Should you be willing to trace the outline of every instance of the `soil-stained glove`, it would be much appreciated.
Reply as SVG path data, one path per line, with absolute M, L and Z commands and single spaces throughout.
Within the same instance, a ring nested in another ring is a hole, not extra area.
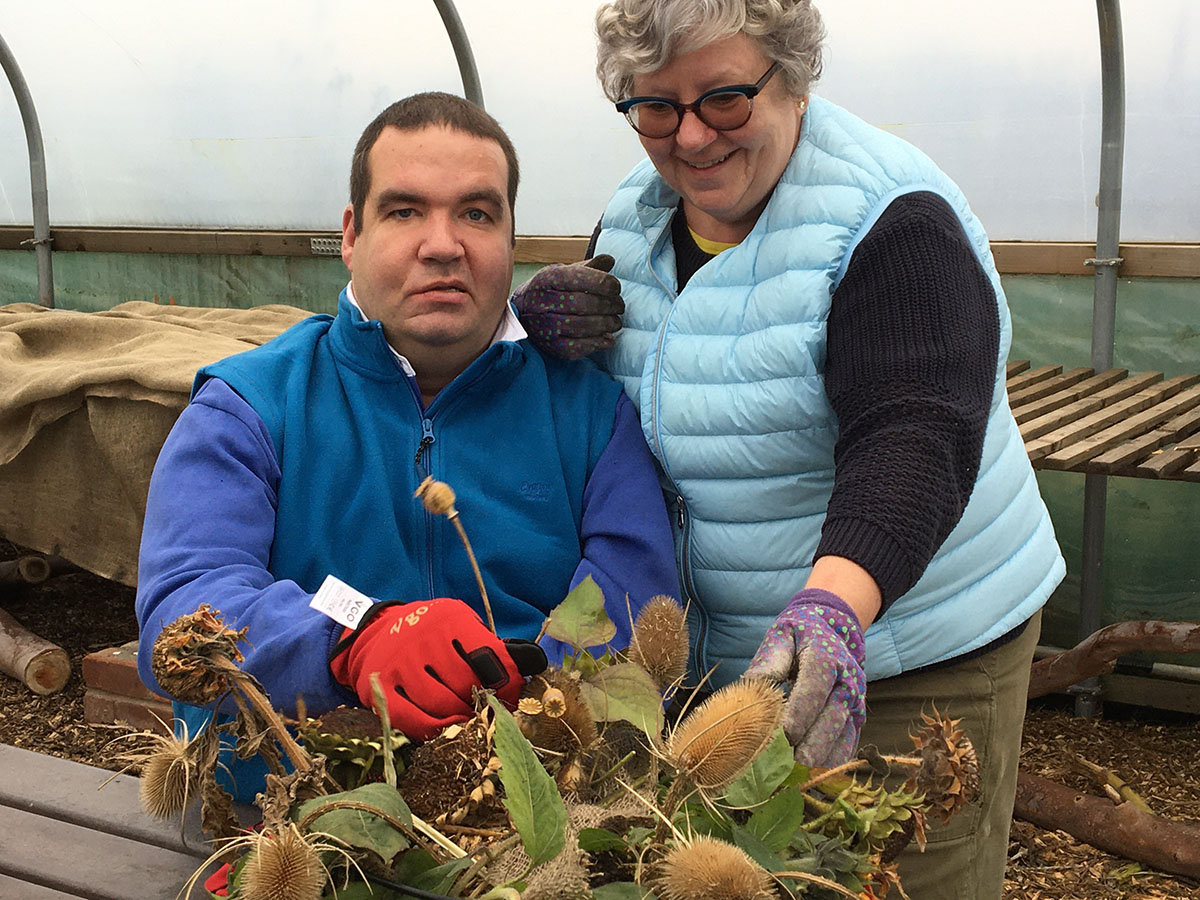
M 540 269 L 531 279 L 518 287 L 511 298 L 534 347 L 552 357 L 573 360 L 613 346 L 624 309 L 620 281 L 609 273 L 614 263 L 613 256 L 602 254 L 590 260 L 569 265 L 553 264 Z
M 504 642 L 494 635 L 470 606 L 457 599 L 439 598 L 424 602 L 409 603 L 385 602 L 371 608 L 353 631 L 348 630 L 331 655 L 330 669 L 337 681 L 355 692 L 365 707 L 375 706 L 369 675 L 377 672 L 385 693 L 391 725 L 413 740 L 429 740 L 449 724 L 464 721 L 474 714 L 472 690 L 479 687 L 491 689 L 510 708 L 516 705 L 526 675 L 545 670 L 546 658 L 540 647 L 527 641 Z
M 864 638 L 856 615 L 840 597 L 828 591 L 809 588 L 795 595 L 767 632 L 744 677 L 758 677 L 777 682 L 790 681 L 792 685 L 782 724 L 799 762 L 809 765 L 834 766 L 853 759 L 865 717 L 866 681 L 864 670 Z

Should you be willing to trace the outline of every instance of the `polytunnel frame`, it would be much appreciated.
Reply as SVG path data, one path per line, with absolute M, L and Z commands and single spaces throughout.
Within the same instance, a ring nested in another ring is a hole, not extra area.
M 1095 268 L 1092 326 L 1091 365 L 1096 372 L 1111 368 L 1114 347 L 1117 274 L 1121 260 L 1119 234 L 1121 212 L 1125 114 L 1124 54 L 1119 0 L 1096 0 L 1101 54 L 1102 94 L 1102 123 L 1096 256 L 1086 262 Z M 34 237 L 22 244 L 32 245 L 36 252 L 39 304 L 54 308 L 50 229 L 44 146 L 36 111 L 28 86 L 7 43 L 0 34 L 0 62 L 13 89 L 24 124 L 30 159 Z M 1081 640 L 1100 628 L 1102 619 L 1102 570 L 1107 498 L 1107 475 L 1085 474 L 1081 576 L 1078 633 Z M 479 75 L 467 35 L 453 0 L 433 0 L 454 49 L 466 98 L 483 108 L 484 102 Z M 1098 677 L 1076 685 L 1076 713 L 1089 716 L 1098 712 L 1100 693 Z

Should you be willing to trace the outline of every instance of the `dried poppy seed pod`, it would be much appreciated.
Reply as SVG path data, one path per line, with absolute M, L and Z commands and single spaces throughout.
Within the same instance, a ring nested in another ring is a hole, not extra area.
M 541 698 L 544 714 L 552 718 L 559 718 L 563 716 L 567 709 L 567 702 L 562 690 L 555 687 L 551 687 L 544 692 Z
M 551 668 L 544 673 L 529 680 L 523 689 L 524 698 L 538 698 L 543 708 L 543 715 L 518 717 L 523 734 L 536 747 L 559 753 L 571 753 L 591 745 L 597 738 L 596 722 L 577 681 L 559 669 Z M 558 716 L 550 716 L 549 711 L 551 706 L 557 707 L 560 702 L 562 711 Z
M 455 508 L 456 496 L 452 488 L 446 483 L 434 480 L 430 475 L 424 479 L 417 489 L 414 496 L 420 499 L 427 511 L 435 515 L 444 515 L 449 516 L 458 514 Z
M 544 708 L 541 700 L 534 697 L 523 697 L 518 702 L 518 711 L 522 714 L 528 716 L 537 716 L 541 714 Z
M 662 900 L 767 900 L 776 896 L 772 890 L 770 875 L 738 847 L 708 836 L 704 836 L 672 849 L 660 863 L 653 887 L 656 894 Z
M 326 881 L 325 872 L 317 852 L 293 824 L 288 824 L 276 834 L 260 833 L 254 842 L 253 849 L 240 874 L 237 894 L 243 900 L 319 900 Z
M 685 717 L 669 736 L 665 755 L 667 760 L 701 789 L 721 788 L 738 776 L 762 750 L 773 736 L 782 716 L 784 696 L 763 679 L 741 679 L 720 689 Z
M 639 613 L 634 623 L 628 657 L 649 673 L 660 690 L 680 681 L 686 672 L 689 650 L 689 634 L 684 611 L 677 601 L 667 595 L 658 595 L 651 598 Z
M 141 768 L 139 791 L 140 805 L 147 814 L 155 818 L 164 819 L 171 818 L 183 811 L 192 793 L 192 787 L 196 780 L 196 764 L 188 752 L 188 740 L 173 736 L 160 735 L 155 737 L 156 749 L 145 758 Z

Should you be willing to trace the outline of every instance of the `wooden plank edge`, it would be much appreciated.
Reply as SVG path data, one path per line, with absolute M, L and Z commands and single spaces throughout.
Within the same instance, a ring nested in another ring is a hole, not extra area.
M 340 231 L 302 230 L 102 227 L 94 226 L 52 227 L 53 250 L 62 251 L 219 254 L 279 256 L 315 256 L 310 245 L 312 237 L 340 242 Z M 1095 272 L 1085 261 L 1095 256 L 1095 245 L 1087 242 L 991 241 L 991 250 L 1000 274 L 1091 275 Z M 1120 254 L 1124 261 L 1117 271 L 1120 277 L 1200 278 L 1200 243 L 1180 242 L 1134 242 L 1121 245 Z M 523 263 L 573 262 L 583 258 L 590 236 L 518 235 L 516 242 L 516 261 Z M 32 227 L 21 225 L 0 225 L 0 250 L 23 249 L 23 242 L 32 239 Z

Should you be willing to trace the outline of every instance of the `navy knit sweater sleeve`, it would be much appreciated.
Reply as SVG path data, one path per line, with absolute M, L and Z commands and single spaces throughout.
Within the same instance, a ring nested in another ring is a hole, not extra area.
M 938 195 L 922 192 L 896 198 L 856 248 L 844 277 L 834 294 L 828 324 L 825 388 L 840 427 L 835 452 L 835 483 L 816 557 L 834 555 L 849 558 L 870 572 L 882 590 L 884 609 L 915 583 L 963 513 L 977 477 L 997 365 L 999 321 L 996 296 L 954 211 Z

